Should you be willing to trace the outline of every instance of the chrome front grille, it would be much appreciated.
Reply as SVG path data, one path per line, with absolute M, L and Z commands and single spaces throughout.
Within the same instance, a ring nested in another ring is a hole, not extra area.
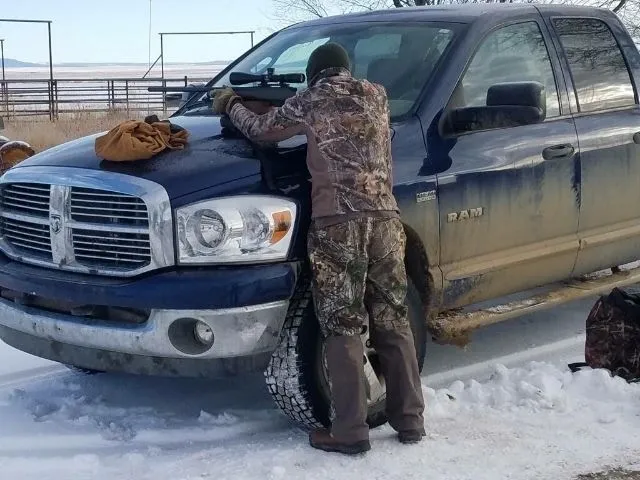
M 151 255 L 149 235 L 145 233 L 135 233 L 85 230 L 73 228 L 72 233 L 73 246 L 76 260 L 81 263 L 89 265 L 115 269 L 128 268 L 140 268 L 149 264 Z
M 49 185 L 41 184 L 14 183 L 6 186 L 2 193 L 2 203 L 3 209 L 18 214 L 32 215 L 34 216 L 48 218 L 49 214 L 50 189 Z
M 170 202 L 163 188 L 155 183 L 119 174 L 66 168 L 31 167 L 22 169 L 13 169 L 5 174 L 0 181 L 0 249 L 10 257 L 24 262 L 80 272 L 122 276 L 127 276 L 174 264 Z M 46 179 L 49 183 L 28 182 L 24 177 Z
M 41 224 L 20 220 L 13 218 L 4 217 L 0 219 L 0 236 L 4 236 L 7 242 L 13 246 L 22 255 L 27 255 L 47 261 L 52 261 L 52 251 L 51 247 L 49 226 Z
M 146 205 L 141 199 L 133 196 L 99 190 L 76 187 L 71 187 L 71 218 L 79 222 L 92 223 L 113 223 L 123 225 L 148 226 L 148 214 Z

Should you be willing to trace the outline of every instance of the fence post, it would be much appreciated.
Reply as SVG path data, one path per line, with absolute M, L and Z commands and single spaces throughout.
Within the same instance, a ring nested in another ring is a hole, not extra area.
M 3 80 L 2 85 L 3 85 L 2 92 L 2 100 L 4 104 L 4 106 L 5 114 L 8 115 L 9 111 L 9 105 L 8 86 L 8 82 Z
M 186 74 L 184 77 L 184 86 L 187 87 L 188 85 L 188 78 Z
M 125 91 L 126 103 L 127 117 L 130 115 L 129 96 L 129 81 L 127 80 L 125 80 Z
M 162 96 L 163 112 L 166 116 L 167 111 L 166 98 L 166 92 L 162 92 Z M 165 88 L 166 88 L 166 79 L 165 81 L 163 77 L 162 83 L 162 87 Z
M 54 106 L 55 118 L 58 119 L 59 117 L 59 102 L 58 85 L 57 80 L 53 80 L 54 96 Z
M 47 81 L 48 85 L 49 105 L 49 113 L 50 121 L 53 121 L 55 117 L 54 91 L 54 87 L 52 78 Z

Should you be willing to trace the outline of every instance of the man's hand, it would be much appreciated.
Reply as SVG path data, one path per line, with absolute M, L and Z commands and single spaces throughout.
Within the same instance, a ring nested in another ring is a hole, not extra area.
M 233 98 L 238 96 L 233 89 L 228 87 L 217 91 L 214 96 L 212 108 L 215 113 L 219 114 L 223 114 L 227 112 L 227 107 L 229 103 Z

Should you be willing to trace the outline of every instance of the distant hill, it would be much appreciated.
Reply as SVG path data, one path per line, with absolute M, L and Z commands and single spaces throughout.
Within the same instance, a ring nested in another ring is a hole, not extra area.
M 19 60 L 9 58 L 5 58 L 4 63 L 6 68 L 10 68 L 33 67 L 41 67 L 46 65 L 44 64 L 32 63 L 19 61 Z

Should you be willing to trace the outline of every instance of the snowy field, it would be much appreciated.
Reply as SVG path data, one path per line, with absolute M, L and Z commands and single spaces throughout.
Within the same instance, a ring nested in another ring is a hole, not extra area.
M 372 431 L 373 450 L 363 457 L 351 458 L 318 452 L 308 447 L 306 434 L 293 426 L 275 410 L 259 376 L 227 381 L 178 380 L 115 375 L 87 377 L 0 345 L 0 479 L 22 480 L 201 479 L 369 479 L 572 479 L 581 474 L 617 467 L 638 468 L 640 448 L 640 385 L 631 386 L 598 370 L 569 374 L 566 363 L 582 360 L 584 321 L 593 299 L 491 327 L 477 333 L 467 352 L 452 347 L 430 346 L 423 382 L 428 408 L 426 423 L 428 437 L 421 445 L 400 446 L 388 426 Z
M 54 65 L 54 79 L 63 79 L 142 78 L 149 68 L 143 65 L 122 65 L 86 66 L 82 67 Z M 210 79 L 223 68 L 225 64 L 170 64 L 165 66 L 165 78 L 183 78 L 186 74 L 189 78 Z M 6 68 L 5 73 L 8 80 L 18 79 L 23 80 L 49 79 L 49 66 L 36 66 L 34 67 Z M 161 78 L 161 69 L 158 63 L 149 73 L 148 77 Z

